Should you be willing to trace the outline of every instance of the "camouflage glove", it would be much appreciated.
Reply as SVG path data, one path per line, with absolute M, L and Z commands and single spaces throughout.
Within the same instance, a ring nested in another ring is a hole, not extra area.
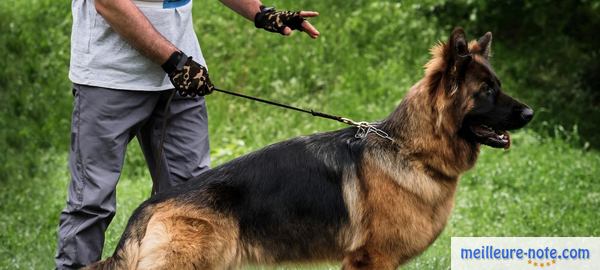
M 273 32 L 279 33 L 283 35 L 285 27 L 288 27 L 293 30 L 298 30 L 303 31 L 302 23 L 306 20 L 301 16 L 299 12 L 283 11 L 276 11 L 273 7 L 266 8 L 268 7 L 260 6 L 261 11 L 256 14 L 254 21 L 257 28 L 262 28 L 268 31 Z
M 177 92 L 182 96 L 189 96 L 193 97 L 197 95 L 202 96 L 212 93 L 214 86 L 210 80 L 207 69 L 203 66 L 193 60 L 182 52 L 174 52 L 171 56 L 162 66 L 165 71 L 168 75 Z

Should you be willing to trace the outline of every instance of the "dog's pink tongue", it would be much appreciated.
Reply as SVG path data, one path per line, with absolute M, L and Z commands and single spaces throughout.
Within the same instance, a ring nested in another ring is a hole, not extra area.
M 502 133 L 504 134 L 506 139 L 509 142 L 504 146 L 504 150 L 505 148 L 506 150 L 510 148 L 511 144 L 511 138 L 509 132 L 506 131 Z

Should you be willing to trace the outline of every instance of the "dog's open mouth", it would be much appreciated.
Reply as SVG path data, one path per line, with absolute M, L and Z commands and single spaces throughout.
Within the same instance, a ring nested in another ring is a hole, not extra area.
M 495 148 L 503 148 L 507 149 L 511 146 L 511 141 L 510 136 L 508 132 L 504 130 L 496 130 L 492 128 L 485 125 L 471 125 L 470 128 L 471 131 L 475 136 L 478 142 Z

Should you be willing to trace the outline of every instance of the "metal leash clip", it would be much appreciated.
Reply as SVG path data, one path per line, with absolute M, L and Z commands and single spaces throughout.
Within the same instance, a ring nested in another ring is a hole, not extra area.
M 389 136 L 386 132 L 376 127 L 372 124 L 367 122 L 361 121 L 363 122 L 357 122 L 347 118 L 342 118 L 341 120 L 345 123 L 349 125 L 351 125 L 357 127 L 357 131 L 355 135 L 355 138 L 360 139 L 366 138 L 367 137 L 369 133 L 373 133 L 382 138 L 387 139 L 393 142 L 394 142 L 394 139 Z

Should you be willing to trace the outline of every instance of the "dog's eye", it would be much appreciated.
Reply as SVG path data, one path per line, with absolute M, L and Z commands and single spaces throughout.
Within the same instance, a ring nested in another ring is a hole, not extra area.
M 482 89 L 485 95 L 490 96 L 492 96 L 494 93 L 494 89 L 487 84 L 485 84 Z

